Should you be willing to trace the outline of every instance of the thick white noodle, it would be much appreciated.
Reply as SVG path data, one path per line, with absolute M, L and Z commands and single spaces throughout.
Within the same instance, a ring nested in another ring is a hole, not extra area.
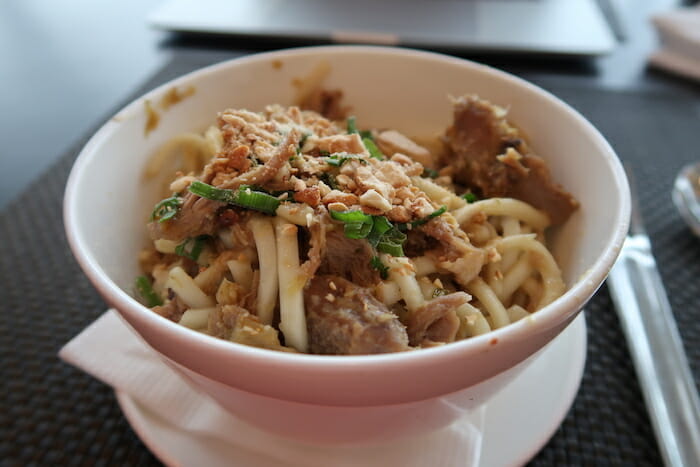
M 545 229 L 550 223 L 547 215 L 543 212 L 538 210 L 526 203 L 515 199 L 507 198 L 491 198 L 472 203 L 459 208 L 452 212 L 453 215 L 461 225 L 468 221 L 477 214 L 482 212 L 488 216 L 511 216 L 530 225 L 537 230 L 541 231 Z
M 186 304 L 188 308 L 207 308 L 215 305 L 213 298 L 208 296 L 198 287 L 193 278 L 188 275 L 180 266 L 175 266 L 169 272 L 168 280 L 166 282 L 166 287 L 171 288 L 180 299 Z
M 209 149 L 212 155 L 217 153 L 221 151 L 223 147 L 223 137 L 221 131 L 215 126 L 209 126 L 205 132 L 204 137 L 207 142 L 209 146 Z
M 467 203 L 464 199 L 458 196 L 453 192 L 443 187 L 428 179 L 419 176 L 411 177 L 412 182 L 430 198 L 434 202 L 439 205 L 444 205 L 450 211 L 466 205 Z
M 277 246 L 278 273 L 279 277 L 280 319 L 279 327 L 285 338 L 285 343 L 301 352 L 308 352 L 308 338 L 303 297 L 303 289 L 306 284 L 307 278 L 301 269 L 300 264 L 297 233 L 298 227 L 281 218 L 275 218 L 274 222 Z
M 389 268 L 389 278 L 398 285 L 403 299 L 409 312 L 414 312 L 424 305 L 425 301 L 415 275 L 415 269 L 410 260 L 406 257 L 396 257 L 383 253 L 379 255 L 382 263 Z
M 561 295 L 565 289 L 565 285 L 563 281 L 561 272 L 556 262 L 547 248 L 537 240 L 535 234 L 522 234 L 503 238 L 494 242 L 494 246 L 501 252 L 514 248 L 531 252 L 531 262 L 538 271 L 542 278 L 543 292 L 537 308 L 543 307 L 550 303 Z
M 462 339 L 479 335 L 484 334 L 492 330 L 488 322 L 479 309 L 467 303 L 460 305 L 456 310 L 456 313 L 460 320 L 460 328 L 458 332 L 458 339 Z
M 207 327 L 210 313 L 216 310 L 216 307 L 210 307 L 208 308 L 202 308 L 196 309 L 192 308 L 185 311 L 179 321 L 179 324 L 195 330 L 199 330 Z
M 274 311 L 277 300 L 278 290 L 277 257 L 277 251 L 274 230 L 271 219 L 266 217 L 256 216 L 249 221 L 249 225 L 253 235 L 258 255 L 259 268 L 260 272 L 257 293 L 256 313 L 258 317 L 263 324 L 271 324 L 273 320 Z
M 169 254 L 174 254 L 176 249 L 179 244 L 177 241 L 175 241 L 164 239 L 158 239 L 154 241 L 154 245 L 156 250 L 162 253 Z
M 522 254 L 520 259 L 509 269 L 500 282 L 500 289 L 497 293 L 500 300 L 504 303 L 508 302 L 515 291 L 532 275 L 534 271 L 530 261 L 530 255 L 527 251 Z
M 419 276 L 423 276 L 434 273 L 438 272 L 437 266 L 434 259 L 429 256 L 422 256 L 418 257 L 410 258 L 414 266 L 416 275 Z
M 276 215 L 291 223 L 301 226 L 310 227 L 313 220 L 314 210 L 308 204 L 288 203 L 283 203 L 276 209 Z
M 496 329 L 505 326 L 510 323 L 506 310 L 494 292 L 481 278 L 477 277 L 468 284 L 467 291 L 476 297 L 488 313 L 488 320 L 492 328 Z
M 508 216 L 501 217 L 501 224 L 503 231 L 502 236 L 505 237 L 521 234 L 520 222 L 515 218 Z M 502 258 L 500 263 L 502 271 L 508 271 L 518 258 L 518 251 L 513 250 L 511 251 L 502 252 Z
M 511 322 L 515 322 L 530 315 L 527 310 L 518 305 L 513 305 L 507 309 L 507 312 Z
M 238 258 L 227 261 L 227 265 L 232 275 L 234 282 L 241 286 L 241 287 L 247 291 L 251 290 L 253 282 L 253 271 L 250 260 L 245 255 L 241 254 Z
M 377 285 L 375 289 L 375 294 L 380 301 L 386 305 L 390 306 L 396 303 L 402 299 L 401 292 L 399 286 L 396 282 L 389 280 L 384 281 L 380 281 Z

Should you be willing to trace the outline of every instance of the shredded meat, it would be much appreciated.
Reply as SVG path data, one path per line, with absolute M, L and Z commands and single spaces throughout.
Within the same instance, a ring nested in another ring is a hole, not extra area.
M 368 289 L 362 288 L 338 276 L 316 276 L 305 290 L 305 303 L 310 352 L 317 354 L 373 354 L 409 350 L 406 330 L 397 317 L 382 303 L 375 298 Z
M 326 235 L 326 243 L 324 255 L 318 271 L 319 274 L 329 274 L 349 278 L 352 282 L 361 286 L 370 286 L 380 281 L 379 272 L 371 267 L 371 259 L 374 255 L 368 242 L 364 240 L 348 239 L 341 231 L 329 231 Z
M 279 148 L 270 159 L 264 164 L 235 177 L 220 183 L 219 187 L 227 189 L 237 188 L 242 185 L 262 185 L 274 178 L 287 161 L 296 154 L 300 138 L 299 131 L 295 129 L 290 131 L 284 141 L 280 144 Z
M 454 107 L 454 120 L 446 134 L 446 140 L 451 151 L 441 162 L 454 168 L 453 179 L 457 182 L 471 188 L 475 188 L 483 197 L 513 197 L 529 203 L 548 214 L 553 224 L 563 223 L 578 206 L 578 202 L 559 185 L 554 182 L 544 161 L 532 153 L 516 128 L 510 125 L 505 118 L 507 111 L 475 96 L 465 96 L 456 100 Z M 498 156 L 507 155 L 507 151 L 511 154 L 505 158 Z
M 326 231 L 325 222 L 313 223 L 309 228 L 309 233 L 310 237 L 309 242 L 309 249 L 307 253 L 308 258 L 301 266 L 303 273 L 306 277 L 312 277 L 320 267 L 322 258 L 326 249 Z
M 174 297 L 163 305 L 152 307 L 153 311 L 162 316 L 170 320 L 178 323 L 182 316 L 188 307 L 182 301 L 179 297 Z
M 455 310 L 464 303 L 468 303 L 471 297 L 463 292 L 456 292 L 451 294 L 435 298 L 422 307 L 410 314 L 406 320 L 407 330 L 409 341 L 412 346 L 429 346 L 439 343 L 448 343 L 454 341 L 460 326 L 460 321 Z
M 153 240 L 161 238 L 181 242 L 188 238 L 200 235 L 211 235 L 217 230 L 218 224 L 218 217 L 217 213 L 218 209 L 222 207 L 223 203 L 202 198 L 187 191 L 184 197 L 182 206 L 178 214 L 172 219 L 163 222 L 153 221 L 148 224 L 149 233 Z
M 451 215 L 445 214 L 435 218 L 421 226 L 422 233 L 439 241 L 436 249 L 431 252 L 436 257 L 438 266 L 443 269 L 453 273 L 457 281 L 465 287 L 472 279 L 478 275 L 486 259 L 484 251 L 473 246 L 464 232 L 458 228 L 456 221 Z

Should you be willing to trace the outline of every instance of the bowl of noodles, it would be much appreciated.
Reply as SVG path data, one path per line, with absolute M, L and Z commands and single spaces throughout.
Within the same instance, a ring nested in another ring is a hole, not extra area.
M 620 162 L 599 132 L 572 108 L 536 86 L 490 67 L 434 53 L 382 47 L 328 46 L 259 54 L 211 66 L 171 81 L 131 103 L 104 125 L 83 149 L 70 175 L 65 198 L 65 221 L 71 248 L 89 279 L 144 340 L 189 381 L 233 413 L 264 429 L 310 441 L 359 441 L 413 434 L 443 426 L 460 415 L 460 410 L 446 410 L 444 400 L 465 409 L 481 404 L 526 366 L 528 359 L 559 334 L 575 317 L 604 280 L 622 245 L 629 218 L 629 190 Z

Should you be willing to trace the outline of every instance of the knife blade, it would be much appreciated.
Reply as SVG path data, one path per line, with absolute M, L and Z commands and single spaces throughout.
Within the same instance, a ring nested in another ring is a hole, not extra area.
M 629 232 L 617 261 L 606 280 L 627 342 L 664 463 L 668 466 L 700 466 L 700 402 L 696 385 L 691 372 L 671 306 L 652 252 L 650 239 L 644 228 L 631 171 L 627 169 L 632 198 L 632 212 Z

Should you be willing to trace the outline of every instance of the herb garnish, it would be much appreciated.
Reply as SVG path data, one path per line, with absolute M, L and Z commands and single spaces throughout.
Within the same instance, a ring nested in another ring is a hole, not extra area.
M 426 223 L 432 219 L 446 212 L 447 208 L 443 205 L 438 209 L 434 211 L 430 214 L 425 217 L 424 218 L 413 221 L 410 223 L 412 227 L 417 227 L 422 225 Z
M 472 203 L 478 201 L 478 197 L 473 193 L 472 192 L 468 192 L 460 196 L 468 203 Z
M 260 191 L 254 191 L 250 186 L 242 185 L 236 190 L 222 189 L 214 187 L 200 181 L 193 181 L 188 190 L 197 195 L 210 200 L 219 201 L 245 208 L 259 211 L 267 214 L 274 215 L 276 210 L 280 203 L 280 200 L 270 194 Z
M 196 262 L 204 247 L 207 239 L 208 239 L 208 235 L 201 235 L 196 237 L 187 239 L 182 243 L 178 245 L 175 249 L 175 254 L 188 258 Z
M 372 139 L 364 137 L 362 140 L 369 153 L 371 157 L 381 160 L 385 159 L 385 155 L 381 152 Z
M 350 160 L 357 160 L 363 164 L 367 164 L 368 162 L 360 156 L 356 154 L 346 154 L 344 155 L 334 154 L 331 156 L 327 157 L 326 156 L 324 160 L 330 165 L 335 167 L 339 167 Z
M 375 269 L 379 271 L 380 277 L 384 280 L 388 279 L 389 273 L 389 268 L 383 264 L 378 256 L 373 256 L 370 261 L 370 265 Z
M 403 244 L 406 239 L 406 235 L 395 226 L 384 216 L 375 216 L 366 214 L 358 210 L 351 210 L 347 211 L 330 211 L 331 218 L 343 222 L 344 226 L 344 233 L 347 238 L 356 239 L 366 239 L 375 250 L 395 256 L 403 256 Z
M 183 199 L 176 194 L 168 198 L 162 200 L 155 205 L 150 217 L 151 221 L 157 221 L 161 223 L 173 218 L 179 211 Z
M 427 178 L 431 178 L 433 179 L 438 177 L 439 176 L 439 172 L 437 170 L 429 168 L 424 168 L 424 170 L 422 174 L 422 177 Z
M 146 305 L 150 308 L 157 306 L 164 304 L 163 303 L 162 299 L 155 293 L 149 280 L 146 276 L 139 276 L 136 278 L 135 285 L 137 290 L 139 294 L 142 298 Z
M 349 134 L 358 133 L 358 131 L 356 125 L 356 117 L 354 116 L 350 116 L 347 120 L 347 133 Z

